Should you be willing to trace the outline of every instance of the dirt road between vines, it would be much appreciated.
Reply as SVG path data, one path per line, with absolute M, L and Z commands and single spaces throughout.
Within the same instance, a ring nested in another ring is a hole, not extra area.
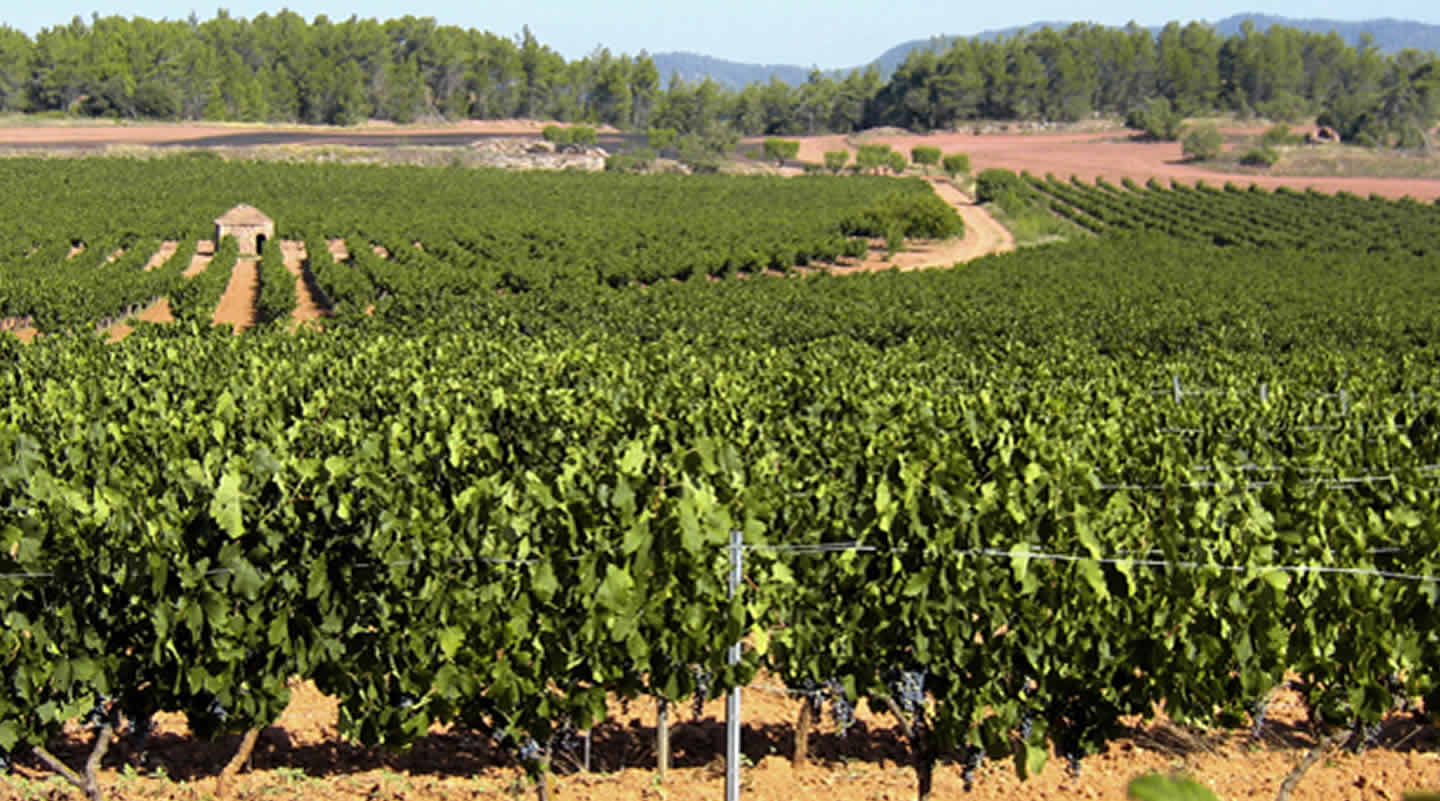
M 228 284 L 212 317 L 214 325 L 231 324 L 236 335 L 254 326 L 256 322 L 256 303 L 259 286 L 258 258 L 248 256 L 237 259 Z
M 106 333 L 107 341 L 111 343 L 121 341 L 134 332 L 133 321 L 157 323 L 171 323 L 175 321 L 169 298 L 162 297 L 135 316 L 116 323 L 110 327 Z
M 307 274 L 308 253 L 304 241 L 285 240 L 280 243 L 285 268 L 295 277 L 296 306 L 292 316 L 295 323 L 308 323 L 330 315 L 327 306 L 315 297 L 312 291 L 313 277 Z
M 964 236 L 941 240 L 907 239 L 904 249 L 889 256 L 883 240 L 872 241 L 870 251 L 862 261 L 846 260 L 835 263 L 823 263 L 816 266 L 837 275 L 888 270 L 893 267 L 903 271 L 954 266 L 991 254 L 1015 250 L 1014 239 L 1010 232 L 996 221 L 984 207 L 978 205 L 951 183 L 941 178 L 929 181 L 934 191 L 957 211 L 965 222 Z
M 213 259 L 215 254 L 215 243 L 210 240 L 199 240 L 190 264 L 182 274 L 186 278 L 192 278 L 206 270 Z

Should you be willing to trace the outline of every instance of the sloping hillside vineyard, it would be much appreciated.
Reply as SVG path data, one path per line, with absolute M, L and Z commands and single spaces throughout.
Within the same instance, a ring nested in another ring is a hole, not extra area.
M 1015 758 L 1021 772 L 1040 770 L 1050 746 L 1076 763 L 1102 748 L 1124 717 L 1164 710 L 1182 722 L 1263 725 L 1265 698 L 1292 674 L 1319 724 L 1363 731 L 1407 699 L 1440 709 L 1440 492 L 1440 272 L 1430 238 L 1439 209 L 1386 200 L 1199 190 L 1041 186 L 1101 222 L 1102 237 L 984 259 L 955 270 L 793 278 L 762 273 L 845 251 L 848 233 L 882 221 L 924 228 L 935 221 L 924 184 L 853 178 L 651 178 L 177 161 L 4 162 L 2 314 L 33 316 L 49 334 L 29 345 L 0 336 L 0 756 L 44 746 L 66 721 L 89 715 L 101 738 L 141 735 L 157 711 L 183 711 L 200 735 L 265 726 L 281 712 L 297 675 L 340 698 L 345 736 L 400 746 L 441 720 L 492 733 L 539 769 L 569 733 L 596 724 L 609 697 L 716 695 L 764 671 L 841 709 L 865 696 L 907 718 L 922 777 L 936 758 Z M 73 240 L 145 250 L 162 238 L 196 239 L 217 211 L 242 198 L 274 215 L 283 238 L 305 240 L 316 280 L 339 310 L 323 331 L 266 328 L 236 338 L 184 320 L 105 346 L 82 323 L 156 294 L 191 291 L 169 266 L 150 272 L 64 260 Z M 1119 219 L 1173 219 L 1188 202 L 1216 208 L 1248 207 L 1233 237 L 1133 231 Z M 737 529 L 746 542 L 744 593 L 728 597 L 726 543 Z M 1315 230 L 1339 231 L 1314 251 L 1288 247 Z M 345 237 L 350 259 L 332 260 L 325 239 Z M 727 665 L 726 648 L 744 638 L 742 663 Z

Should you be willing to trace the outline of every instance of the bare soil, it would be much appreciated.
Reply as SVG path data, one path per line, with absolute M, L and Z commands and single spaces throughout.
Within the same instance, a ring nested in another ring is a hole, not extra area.
M 868 141 L 888 144 L 907 155 L 914 145 L 934 145 L 946 152 L 969 152 L 973 171 L 994 167 L 1028 171 L 1042 176 L 1049 172 L 1066 179 L 1074 174 L 1087 181 L 1100 176 L 1117 183 L 1127 177 L 1141 183 L 1153 178 L 1167 181 L 1172 178 L 1191 183 L 1202 180 L 1214 186 L 1230 180 L 1242 186 L 1254 183 L 1270 189 L 1280 186 L 1302 189 L 1308 187 L 1327 193 L 1346 191 L 1365 197 L 1372 193 L 1394 198 L 1407 195 L 1419 200 L 1432 200 L 1440 196 L 1440 179 L 1412 177 L 1281 176 L 1236 172 L 1218 172 L 1203 165 L 1185 162 L 1179 142 L 1143 142 L 1091 132 L 1008 134 L 981 134 L 950 132 L 925 135 L 886 135 L 871 137 Z M 802 137 L 799 160 L 820 163 L 826 150 L 854 150 L 844 135 Z M 1248 127 L 1225 128 L 1226 133 L 1252 136 L 1261 132 Z
M 331 799 L 429 801 L 476 798 L 535 797 L 516 764 L 482 735 L 437 726 L 406 753 L 384 754 L 339 740 L 337 704 L 308 684 L 296 682 L 287 713 L 262 734 L 253 757 L 253 770 L 238 777 L 233 797 L 243 799 Z M 1104 753 L 1086 758 L 1077 779 L 1054 757 L 1039 776 L 1021 783 L 1011 762 L 984 763 L 973 792 L 965 794 L 962 766 L 950 760 L 937 766 L 934 799 L 1123 799 L 1129 779 L 1148 772 L 1187 773 L 1215 790 L 1225 800 L 1274 798 L 1282 781 L 1315 743 L 1297 696 L 1287 691 L 1275 697 L 1262 738 L 1251 741 L 1248 730 L 1198 732 L 1163 720 L 1138 721 Z M 843 736 L 826 718 L 811 735 L 811 764 L 796 770 L 791 763 L 800 702 L 761 680 L 761 686 L 744 692 L 742 749 L 748 764 L 741 777 L 744 799 L 824 798 L 828 801 L 894 801 L 915 798 L 916 786 L 906 741 L 891 718 L 859 705 L 856 726 Z M 554 798 L 582 801 L 637 799 L 708 801 L 723 795 L 723 700 L 708 701 L 697 719 L 688 704 L 671 707 L 673 766 L 662 783 L 655 770 L 655 701 L 609 704 L 609 717 L 593 730 L 592 773 L 572 772 L 554 778 Z M 1382 728 L 1381 747 L 1358 754 L 1335 750 L 1308 772 L 1292 796 L 1295 801 L 1398 801 L 1404 791 L 1440 787 L 1440 737 L 1434 727 L 1420 727 L 1409 715 L 1395 715 Z M 159 718 L 145 768 L 123 775 L 125 748 L 113 749 L 101 779 L 112 799 L 201 799 L 213 793 L 216 774 L 238 744 L 238 736 L 207 744 L 192 738 L 180 715 Z M 73 765 L 82 762 L 89 742 L 78 726 L 71 726 L 55 753 Z M 16 769 L 21 781 L 34 788 L 48 775 L 33 761 Z
M 327 240 L 328 249 L 333 259 L 338 262 L 348 262 L 350 258 L 348 247 L 344 238 L 334 238 Z
M 131 320 L 155 323 L 170 323 L 176 321 L 168 298 L 160 298 L 138 314 L 128 320 L 121 321 L 111 326 L 106 333 L 107 341 L 113 343 L 124 339 L 134 332 L 134 327 L 130 324 Z
M 79 243 L 72 244 L 67 254 L 67 260 L 72 260 L 86 251 L 86 245 L 83 241 Z
M 215 325 L 228 324 L 233 326 L 236 336 L 256 324 L 256 302 L 259 286 L 258 257 L 247 257 L 238 258 L 226 288 L 213 315 L 213 321 Z
M 163 267 L 174 256 L 178 248 L 179 243 L 174 240 L 165 240 L 145 265 L 144 270 L 149 271 Z
M 297 301 L 292 320 L 299 324 L 313 323 L 321 318 L 330 316 L 328 305 L 319 301 L 312 291 L 314 280 L 307 267 L 308 255 L 305 243 L 301 241 L 284 240 L 280 243 L 285 267 L 296 279 L 296 289 Z
M 207 269 L 214 257 L 215 251 L 215 243 L 210 240 L 199 240 L 190 264 L 182 274 L 185 278 L 192 278 Z

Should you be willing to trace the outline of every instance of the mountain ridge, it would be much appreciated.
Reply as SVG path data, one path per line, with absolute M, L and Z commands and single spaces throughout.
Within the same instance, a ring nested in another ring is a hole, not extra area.
M 1368 32 L 1382 52 L 1391 53 L 1410 48 L 1424 50 L 1440 51 L 1440 25 L 1386 17 L 1349 21 L 1318 18 L 1295 18 L 1248 12 L 1229 16 L 1215 22 L 1206 22 L 1226 37 L 1240 32 L 1245 21 L 1252 21 L 1260 31 L 1279 24 L 1312 33 L 1336 32 L 1352 47 Z M 755 82 L 768 82 L 773 77 L 792 85 L 803 83 L 816 68 L 790 64 L 761 64 L 733 61 L 687 51 L 670 51 L 651 55 L 662 79 L 667 85 L 673 76 L 684 82 L 698 82 L 708 77 L 729 88 L 738 89 Z M 967 38 L 985 41 L 1003 37 L 1009 38 L 1046 27 L 1060 29 L 1078 21 L 1037 21 L 1023 25 L 987 30 L 967 35 L 944 35 L 906 41 L 889 48 L 870 62 L 849 68 L 819 70 L 822 74 L 839 79 L 855 70 L 863 71 L 874 66 L 886 80 L 912 51 L 925 48 L 942 52 L 958 39 Z M 1145 26 L 1157 34 L 1163 26 Z

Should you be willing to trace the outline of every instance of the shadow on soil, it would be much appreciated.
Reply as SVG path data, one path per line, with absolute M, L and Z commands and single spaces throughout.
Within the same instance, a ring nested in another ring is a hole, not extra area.
M 473 731 L 447 731 L 428 734 L 403 753 L 370 748 L 339 740 L 295 745 L 281 728 L 263 730 L 249 764 L 252 769 L 291 769 L 319 778 L 383 769 L 441 777 L 471 777 L 490 767 L 514 767 L 518 764 L 506 750 L 496 747 L 488 735 Z M 1113 748 L 1153 750 L 1180 758 L 1203 753 L 1258 746 L 1273 749 L 1309 750 L 1317 739 L 1304 721 L 1297 724 L 1267 722 L 1258 742 L 1239 730 L 1211 732 L 1162 721 L 1123 729 Z M 108 753 L 104 766 L 118 770 L 129 764 L 146 771 L 162 770 L 173 779 L 188 781 L 213 777 L 234 754 L 240 738 L 236 735 L 209 742 L 172 733 L 153 737 L 145 754 L 134 753 L 123 738 Z M 810 759 L 816 763 L 855 762 L 909 764 L 910 748 L 898 727 L 869 727 L 862 720 L 843 735 L 827 727 L 810 734 Z M 655 729 L 632 717 L 627 721 L 612 718 L 594 728 L 590 770 L 605 773 L 626 768 L 652 768 L 655 763 Z M 678 722 L 671 729 L 672 764 L 678 768 L 716 766 L 722 758 L 725 734 L 724 721 L 709 717 Z M 1440 729 L 1412 715 L 1395 715 L 1384 722 L 1374 747 L 1404 752 L 1440 750 Z M 774 754 L 788 756 L 794 753 L 794 727 L 786 722 L 744 727 L 741 750 L 752 763 Z M 89 751 L 89 740 L 72 737 L 54 744 L 53 752 L 71 765 L 82 765 Z M 555 756 L 555 771 L 569 775 L 583 768 L 582 751 L 578 748 Z M 949 753 L 942 761 L 951 762 L 959 755 Z

